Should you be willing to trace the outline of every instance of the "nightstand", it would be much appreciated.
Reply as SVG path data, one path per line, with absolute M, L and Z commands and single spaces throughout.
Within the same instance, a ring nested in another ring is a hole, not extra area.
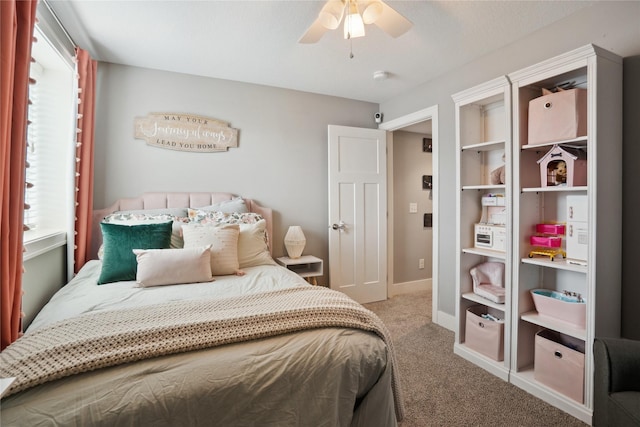
M 276 259 L 277 263 L 296 273 L 307 280 L 307 281 L 313 285 L 317 285 L 317 277 L 323 275 L 323 260 L 314 256 L 308 255 L 307 255 L 294 259 L 287 257 L 280 257 Z

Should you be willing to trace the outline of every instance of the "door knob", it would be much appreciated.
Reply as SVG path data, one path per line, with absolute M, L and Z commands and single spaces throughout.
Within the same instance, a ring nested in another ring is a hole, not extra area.
M 337 230 L 344 231 L 346 228 L 346 224 L 342 221 L 341 221 L 337 224 L 334 223 L 331 227 L 333 230 Z

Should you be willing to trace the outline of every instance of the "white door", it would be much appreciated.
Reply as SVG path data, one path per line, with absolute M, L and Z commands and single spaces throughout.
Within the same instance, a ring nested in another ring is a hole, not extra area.
M 329 202 L 329 276 L 331 288 L 343 292 L 360 303 L 365 303 L 387 299 L 387 244 L 386 131 L 329 125 L 328 133 L 329 139 Z

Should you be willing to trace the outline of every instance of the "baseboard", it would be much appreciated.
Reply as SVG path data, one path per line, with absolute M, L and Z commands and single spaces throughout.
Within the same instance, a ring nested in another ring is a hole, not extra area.
M 456 328 L 456 321 L 455 316 L 449 314 L 441 311 L 438 311 L 436 320 L 435 318 L 433 322 L 443 327 L 454 332 Z
M 432 291 L 432 278 L 425 279 L 400 283 L 395 283 L 390 286 L 388 290 L 388 297 L 392 297 L 398 295 L 406 294 L 421 291 Z

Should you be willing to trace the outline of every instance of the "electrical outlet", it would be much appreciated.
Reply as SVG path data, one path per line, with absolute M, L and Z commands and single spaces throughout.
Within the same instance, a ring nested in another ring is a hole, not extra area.
M 425 260 L 423 259 L 419 259 L 419 269 L 424 269 L 425 267 Z
M 409 204 L 409 213 L 417 213 L 418 209 L 417 203 L 413 203 L 413 202 Z

